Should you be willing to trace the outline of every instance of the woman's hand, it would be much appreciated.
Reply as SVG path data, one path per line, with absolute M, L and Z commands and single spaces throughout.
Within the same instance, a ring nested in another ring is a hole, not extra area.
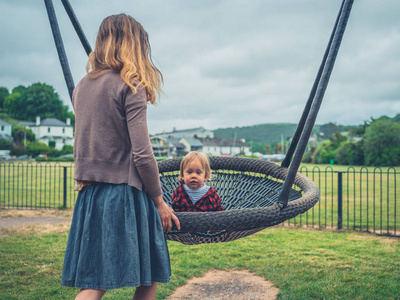
M 172 222 L 174 222 L 178 230 L 180 230 L 180 224 L 179 220 L 175 215 L 173 212 L 172 208 L 167 205 L 163 200 L 162 196 L 160 196 L 153 199 L 158 210 L 161 219 L 163 230 L 164 232 L 168 232 L 171 231 L 172 227 Z

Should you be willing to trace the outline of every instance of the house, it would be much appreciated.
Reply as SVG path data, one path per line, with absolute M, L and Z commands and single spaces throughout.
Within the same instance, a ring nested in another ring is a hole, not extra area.
M 241 155 L 246 154 L 246 155 L 250 154 L 249 146 L 245 142 L 244 140 L 225 140 L 218 138 L 204 138 L 206 139 L 201 139 L 203 146 L 201 151 L 207 154 L 216 156 L 220 156 L 224 155 L 229 156 Z
M 187 153 L 185 149 L 187 147 L 182 143 L 180 143 L 180 139 L 178 138 L 168 138 L 166 139 L 172 146 L 172 151 L 170 154 L 170 155 L 175 156 L 181 156 L 186 154 Z
M 150 139 L 151 145 L 155 156 L 169 156 L 172 151 L 173 151 L 172 146 L 166 139 L 156 136 L 151 136 Z
M 0 120 L 0 137 L 1 139 L 12 140 L 12 125 L 7 122 Z
M 47 118 L 43 120 L 38 116 L 36 118 L 36 122 L 20 122 L 19 125 L 24 126 L 32 131 L 35 135 L 37 141 L 42 142 L 51 147 L 61 150 L 64 145 L 73 145 L 74 139 L 73 128 L 68 117 L 66 123 L 54 118 Z
M 179 139 L 173 138 L 164 138 L 157 136 L 150 136 L 151 145 L 155 156 L 177 156 L 184 155 L 188 152 L 185 152 L 185 147 L 186 146 L 181 143 L 179 143 Z
M 202 150 L 203 146 L 203 144 L 199 139 L 192 137 L 185 137 L 179 140 L 179 142 L 185 146 L 185 152 L 187 153 L 191 151 L 197 151 Z
M 179 138 L 190 137 L 207 138 L 211 138 L 215 137 L 213 132 L 202 127 L 198 127 L 198 128 L 179 130 L 174 129 L 172 132 L 165 132 L 157 134 L 155 135 L 164 138 Z

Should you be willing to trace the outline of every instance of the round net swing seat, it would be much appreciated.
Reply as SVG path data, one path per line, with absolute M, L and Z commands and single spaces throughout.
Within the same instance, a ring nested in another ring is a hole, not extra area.
M 290 192 L 287 206 L 283 208 L 278 204 L 278 198 L 283 186 L 283 182 L 288 172 L 287 168 L 281 167 L 274 163 L 262 160 L 243 158 L 210 157 L 210 163 L 212 171 L 211 186 L 217 189 L 219 195 L 222 200 L 222 205 L 227 210 L 216 212 L 175 212 L 181 223 L 181 230 L 174 229 L 166 234 L 167 239 L 189 245 L 207 243 L 226 242 L 241 238 L 294 217 L 306 211 L 316 204 L 319 198 L 319 190 L 313 181 L 297 172 L 293 187 Z M 159 161 L 161 184 L 165 201 L 171 206 L 171 197 L 174 191 L 179 184 L 178 180 L 181 158 Z

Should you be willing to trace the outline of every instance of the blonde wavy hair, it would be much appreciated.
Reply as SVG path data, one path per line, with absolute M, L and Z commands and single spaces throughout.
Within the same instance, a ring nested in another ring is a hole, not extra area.
M 111 70 L 119 72 L 121 77 L 132 90 L 135 94 L 139 85 L 146 89 L 147 95 L 147 99 L 150 103 L 155 104 L 156 98 L 162 91 L 161 86 L 163 82 L 163 77 L 161 73 L 153 63 L 151 56 L 151 48 L 149 42 L 148 35 L 140 23 L 130 16 L 125 14 L 107 16 L 101 23 L 97 37 L 94 51 L 90 53 L 86 70 L 91 78 L 97 78 L 106 72 Z

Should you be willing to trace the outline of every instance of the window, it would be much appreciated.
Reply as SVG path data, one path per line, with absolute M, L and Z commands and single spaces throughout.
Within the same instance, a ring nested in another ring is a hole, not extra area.
M 65 128 L 63 128 L 62 131 L 62 133 L 65 133 Z
M 48 127 L 48 133 L 50 133 L 51 129 L 52 128 Z
M 5 131 L 5 126 L 1 126 L 1 131 Z

